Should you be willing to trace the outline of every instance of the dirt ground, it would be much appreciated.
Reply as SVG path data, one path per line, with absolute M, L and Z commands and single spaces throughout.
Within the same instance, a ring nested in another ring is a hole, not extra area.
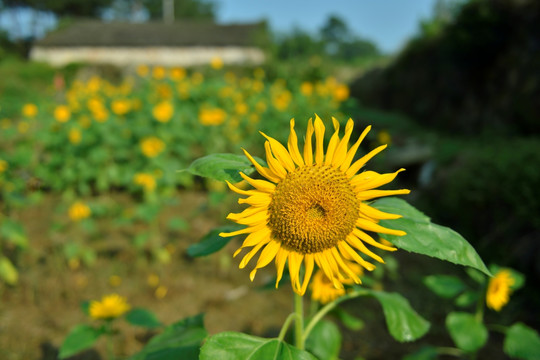
M 126 297 L 133 307 L 144 307 L 154 312 L 163 323 L 168 324 L 189 316 L 205 312 L 205 325 L 210 334 L 231 330 L 263 336 L 276 336 L 287 315 L 292 311 L 292 293 L 289 283 L 282 281 L 279 291 L 260 289 L 272 278 L 274 269 L 270 266 L 259 271 L 254 282 L 250 282 L 248 269 L 238 270 L 239 259 L 232 259 L 232 254 L 239 244 L 233 241 L 219 252 L 204 258 L 190 258 L 186 253 L 186 249 L 214 227 L 225 223 L 226 208 L 211 206 L 206 192 L 186 191 L 179 194 L 180 202 L 167 210 L 163 218 L 181 217 L 191 225 L 184 231 L 163 231 L 171 256 L 170 264 L 161 264 L 137 254 L 129 242 L 134 233 L 111 227 L 106 239 L 94 243 L 99 250 L 97 263 L 92 266 L 70 267 L 49 229 L 57 214 L 50 210 L 57 198 L 48 196 L 36 206 L 28 208 L 15 214 L 27 230 L 31 245 L 19 261 L 20 281 L 16 287 L 0 286 L 0 360 L 51 360 L 56 358 L 57 349 L 71 328 L 80 323 L 93 323 L 80 309 L 81 302 L 99 298 L 105 294 L 117 293 Z M 397 359 L 420 348 L 423 342 L 441 346 L 453 346 L 444 329 L 444 316 L 450 311 L 433 296 L 426 296 L 420 281 L 421 277 L 432 273 L 445 272 L 456 267 L 433 259 L 403 253 L 398 255 L 398 261 L 401 265 L 398 278 L 388 284 L 388 289 L 402 292 L 416 310 L 434 323 L 429 334 L 419 342 L 400 345 L 388 334 L 380 306 L 373 300 L 350 301 L 344 305 L 349 312 L 356 314 L 366 322 L 364 330 L 352 332 L 343 328 L 342 359 Z M 145 331 L 120 321 L 115 350 L 119 358 L 127 357 L 141 348 L 148 335 Z M 482 353 L 492 359 L 503 359 L 501 339 L 492 335 L 489 348 Z M 100 340 L 95 348 L 76 359 L 101 360 L 100 354 L 104 354 L 104 343 Z M 148 277 L 153 274 L 158 275 L 160 284 L 168 290 L 162 298 L 155 296 L 155 285 L 148 284 Z M 111 284 L 110 278 L 114 275 L 120 279 L 119 283 Z

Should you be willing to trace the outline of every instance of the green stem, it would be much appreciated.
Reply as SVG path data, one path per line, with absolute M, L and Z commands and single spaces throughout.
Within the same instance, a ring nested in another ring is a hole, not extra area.
M 115 359 L 114 350 L 113 339 L 112 322 L 111 320 L 107 320 L 105 325 L 106 335 L 106 343 L 107 359 L 109 360 L 113 360 Z
M 483 322 L 484 308 L 485 295 L 486 291 L 486 286 L 482 284 L 482 288 L 480 294 L 484 294 L 484 296 L 480 296 L 477 303 L 475 315 L 476 320 L 480 322 Z
M 295 344 L 298 349 L 304 350 L 305 339 L 303 336 L 304 327 L 303 304 L 303 297 L 294 292 L 294 304 L 296 320 L 295 323 Z
M 502 334 L 506 334 L 508 330 L 508 327 L 502 325 L 496 324 L 486 324 L 486 327 L 490 330 L 491 330 L 502 333 Z
M 309 322 L 304 331 L 302 343 L 306 341 L 310 333 L 318 322 L 330 311 L 340 303 L 346 300 L 369 294 L 369 292 L 365 290 L 356 290 L 349 293 L 327 304 L 318 311 Z
M 286 319 L 281 329 L 279 334 L 278 339 L 280 342 L 284 340 L 285 336 L 292 320 L 297 320 L 297 314 L 295 313 L 291 313 Z
M 441 355 L 447 355 L 451 356 L 460 357 L 463 355 L 463 351 L 457 348 L 449 347 L 438 347 L 437 349 L 437 353 Z

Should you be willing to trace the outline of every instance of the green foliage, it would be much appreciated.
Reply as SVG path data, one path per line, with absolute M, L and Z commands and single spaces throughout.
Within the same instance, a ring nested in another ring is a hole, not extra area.
M 236 183 L 242 181 L 243 179 L 239 174 L 240 171 L 247 175 L 254 171 L 254 168 L 250 161 L 243 155 L 227 154 L 211 154 L 195 160 L 191 164 L 185 171 L 187 171 L 194 175 L 205 177 L 220 181 L 227 181 L 231 183 Z M 266 164 L 262 159 L 256 158 L 257 162 L 263 166 Z
M 406 342 L 415 340 L 423 336 L 429 329 L 430 323 L 418 314 L 411 307 L 407 299 L 396 293 L 388 293 L 376 291 L 369 291 L 369 294 L 377 299 L 381 303 L 389 332 L 398 342 Z
M 208 20 L 212 20 L 215 18 L 216 8 L 216 3 L 212 0 L 174 0 L 174 17 L 179 20 L 186 19 Z M 148 10 L 152 19 L 163 19 L 162 9 L 163 11 L 163 6 L 162 2 L 151 0 L 143 0 L 142 2 L 147 10 Z
M 125 316 L 126 321 L 130 324 L 150 329 L 162 326 L 161 322 L 157 318 L 155 314 L 146 309 L 142 308 L 136 308 L 128 312 Z
M 238 230 L 242 228 L 241 226 L 233 225 L 229 225 L 216 228 L 212 230 L 208 233 L 197 243 L 193 244 L 188 247 L 187 254 L 193 257 L 207 256 L 218 251 L 228 244 L 232 237 L 222 237 L 218 235 L 222 232 L 232 232 Z
M 145 346 L 141 351 L 131 357 L 130 360 L 164 360 L 181 359 L 192 360 L 199 359 L 199 349 L 201 344 L 208 334 L 204 328 L 203 319 L 203 313 L 195 316 L 189 317 L 164 328 L 163 332 L 153 337 Z
M 105 333 L 103 328 L 97 329 L 89 325 L 77 325 L 71 330 L 65 339 L 60 348 L 59 353 L 59 358 L 64 359 L 76 354 L 84 350 L 91 348 L 95 343 L 99 337 Z
M 458 347 L 459 348 L 467 352 L 473 352 L 478 350 L 485 345 L 488 338 L 488 331 L 481 321 L 471 314 L 460 312 L 451 312 L 446 319 L 446 326 L 453 340 Z
M 250 359 L 287 360 L 316 360 L 317 358 L 305 351 L 300 350 L 284 342 L 277 339 L 267 339 L 236 332 L 222 332 L 208 338 L 201 349 L 200 360 L 212 360 L 216 359 L 225 360 L 246 360 Z
M 8 258 L 4 256 L 0 256 L 0 278 L 5 282 L 10 285 L 15 285 L 18 281 L 18 276 L 19 278 L 18 272 L 14 265 L 12 263 Z
M 431 346 L 425 346 L 412 354 L 410 354 L 404 357 L 403 360 L 436 360 L 438 357 L 438 352 L 436 348 Z
M 342 335 L 337 325 L 330 321 L 324 320 L 318 322 L 310 333 L 306 341 L 305 346 L 306 350 L 315 355 L 318 359 L 331 360 L 338 359 L 342 341 Z
M 408 251 L 430 256 L 457 264 L 473 267 L 489 275 L 489 271 L 475 250 L 461 235 L 449 228 L 432 223 L 428 217 L 410 205 L 405 200 L 394 198 L 384 198 L 373 202 L 372 206 L 380 210 L 389 213 L 402 215 L 402 218 L 394 220 L 383 220 L 379 223 L 386 228 L 397 229 L 407 232 L 405 236 L 399 236 L 380 234 L 383 237 L 391 242 L 396 246 L 400 248 Z
M 462 292 L 465 288 L 465 284 L 458 278 L 453 276 L 443 275 L 431 275 L 424 278 L 423 282 L 428 288 L 439 296 L 446 298 L 450 298 L 455 296 Z
M 3 0 L 2 2 L 5 7 L 18 7 L 22 6 L 29 7 L 41 10 L 54 12 L 56 14 L 62 16 L 95 17 L 99 15 L 99 11 L 110 5 L 114 0 L 87 0 L 83 1 L 73 0 Z
M 536 331 L 529 327 L 521 323 L 516 323 L 508 329 L 504 342 L 504 352 L 511 357 L 526 360 L 531 360 L 540 359 L 540 337 Z

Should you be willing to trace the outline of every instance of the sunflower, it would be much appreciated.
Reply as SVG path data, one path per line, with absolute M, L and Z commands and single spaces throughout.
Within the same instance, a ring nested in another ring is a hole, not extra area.
M 511 274 L 510 270 L 503 269 L 496 273 L 495 276 L 490 279 L 487 290 L 486 297 L 486 302 L 488 307 L 496 311 L 500 311 L 504 305 L 508 304 L 512 285 L 514 285 L 515 281 Z
M 366 128 L 355 143 L 349 148 L 348 144 L 355 124 L 352 119 L 347 122 L 343 138 L 339 139 L 339 122 L 332 117 L 335 130 L 324 153 L 324 143 L 325 126 L 317 115 L 314 123 L 309 120 L 302 157 L 297 142 L 297 136 L 294 130 L 294 118 L 290 123 L 290 133 L 286 148 L 276 140 L 261 132 L 267 140 L 265 144 L 267 167 L 263 167 L 244 149 L 245 155 L 264 179 L 253 179 L 240 171 L 240 175 L 255 189 L 241 190 L 228 182 L 229 189 L 248 197 L 237 200 L 241 204 L 249 204 L 248 208 L 240 213 L 230 213 L 227 218 L 248 227 L 237 231 L 219 234 L 224 237 L 248 234 L 241 247 L 235 252 L 234 257 L 245 248 L 251 248 L 239 264 L 243 269 L 257 253 L 261 252 L 254 269 L 250 274 L 251 281 L 255 277 L 257 270 L 266 266 L 274 259 L 277 272 L 276 288 L 281 279 L 287 262 L 293 290 L 302 296 L 306 290 L 315 267 L 320 268 L 336 288 L 343 288 L 343 282 L 349 280 L 360 284 L 359 276 L 346 262 L 355 262 L 368 270 L 373 270 L 375 266 L 363 258 L 358 251 L 383 264 L 383 259 L 367 248 L 365 244 L 393 252 L 394 247 L 380 244 L 364 231 L 371 231 L 399 236 L 406 235 L 403 231 L 390 229 L 377 225 L 380 219 L 395 219 L 402 216 L 382 212 L 370 206 L 367 201 L 378 197 L 410 193 L 408 189 L 394 190 L 374 190 L 378 187 L 392 181 L 402 169 L 390 174 L 381 174 L 371 171 L 358 172 L 366 162 L 384 149 L 386 145 L 381 145 L 353 163 L 353 159 L 360 144 L 371 128 Z M 312 141 L 313 132 L 315 136 L 315 147 L 313 152 Z M 303 281 L 300 275 L 304 264 Z
M 310 287 L 311 291 L 311 296 L 312 300 L 318 301 L 322 304 L 326 304 L 346 294 L 345 288 L 336 288 L 330 280 L 326 276 L 322 270 L 318 270 L 313 277 L 313 280 Z M 347 262 L 348 267 L 352 269 L 357 275 L 361 276 L 363 273 L 363 268 L 355 262 Z M 353 281 L 350 279 L 343 282 L 346 285 L 352 285 Z
M 115 294 L 111 294 L 102 297 L 101 301 L 94 300 L 90 303 L 89 312 L 90 316 L 95 319 L 113 319 L 121 316 L 130 310 L 130 306 L 125 298 L 119 295 Z

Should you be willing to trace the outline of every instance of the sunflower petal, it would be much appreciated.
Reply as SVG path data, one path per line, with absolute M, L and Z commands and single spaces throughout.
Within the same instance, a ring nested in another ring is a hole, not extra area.
M 347 149 L 348 145 L 354 126 L 354 122 L 351 118 L 347 122 L 345 129 L 345 133 L 343 137 L 339 143 L 334 154 L 332 161 L 332 165 L 337 168 L 345 161 L 347 154 Z
M 303 296 L 305 293 L 307 289 L 307 287 L 310 281 L 314 268 L 314 262 L 313 255 L 311 254 L 306 254 L 304 258 L 305 268 L 304 279 L 300 290 L 299 295 Z
M 306 165 L 312 165 L 313 161 L 312 139 L 312 137 L 314 130 L 313 125 L 311 117 L 308 122 L 308 123 L 304 145 L 304 160 Z
M 287 172 L 283 166 L 273 155 L 271 150 L 270 143 L 266 140 L 265 145 L 266 157 L 269 167 L 276 175 L 282 179 L 286 177 L 287 173 Z
M 232 184 L 230 182 L 226 181 L 227 185 L 228 185 L 229 189 L 239 194 L 244 195 L 249 195 L 247 196 L 255 195 L 257 192 L 253 190 L 243 190 L 238 188 Z
M 363 191 L 357 194 L 357 198 L 360 200 L 370 200 L 375 198 L 388 196 L 409 194 L 411 190 L 405 189 L 400 189 L 396 190 L 369 190 Z
M 319 117 L 320 116 L 316 115 L 315 123 L 314 123 L 316 143 L 315 156 L 315 163 L 321 165 L 323 164 L 324 152 L 323 144 L 324 142 L 324 137 L 325 127 L 322 121 Z
M 327 149 L 324 164 L 329 166 L 332 162 L 334 155 L 336 149 L 339 142 L 339 128 L 340 126 L 338 121 L 333 116 L 332 119 L 335 131 L 330 140 Z
M 389 183 L 394 180 L 399 173 L 406 170 L 402 168 L 393 173 L 381 174 L 368 181 L 361 182 L 356 185 L 354 183 L 354 177 L 351 181 L 351 185 L 356 188 L 354 190 L 358 192 L 370 189 L 373 189 Z
M 349 234 L 346 241 L 342 241 L 338 243 L 338 247 L 342 253 L 346 253 L 355 261 L 363 267 L 369 271 L 371 271 L 375 269 L 375 265 L 372 264 L 363 259 L 348 243 L 349 239 L 351 236 Z
M 221 237 L 230 237 L 254 232 L 260 230 L 266 226 L 265 224 L 261 224 L 253 227 L 248 227 L 232 232 L 223 232 L 219 233 L 220 238 Z
M 259 191 L 265 192 L 268 193 L 273 193 L 275 189 L 275 185 L 267 181 L 263 180 L 261 180 L 253 179 L 246 175 L 242 172 L 238 173 L 250 184 L 254 187 Z
M 399 230 L 389 229 L 367 220 L 360 218 L 356 220 L 356 226 L 357 226 L 362 229 L 369 231 L 380 233 L 388 234 L 398 236 L 402 236 L 406 235 L 406 232 Z
M 258 194 L 250 196 L 247 198 L 239 198 L 238 201 L 239 204 L 248 204 L 252 206 L 256 206 L 258 207 L 263 206 L 267 206 L 271 203 L 271 198 L 269 194 L 263 193 L 258 193 Z
M 295 167 L 294 163 L 287 149 L 279 142 L 273 138 L 268 136 L 262 132 L 260 132 L 269 142 L 272 151 L 277 160 L 282 164 L 287 171 L 290 172 L 294 171 Z
M 270 239 L 267 239 L 269 240 L 265 242 L 265 240 L 264 240 L 259 243 L 248 252 L 241 261 L 238 268 L 242 269 L 246 267 L 249 262 L 253 257 L 266 243 L 270 241 Z
M 280 248 L 277 253 L 275 259 L 277 273 L 276 282 L 276 287 L 277 289 L 279 283 L 282 278 L 284 269 L 288 256 L 288 251 L 282 248 Z
M 254 166 L 261 176 L 262 176 L 275 183 L 279 182 L 280 180 L 279 176 L 276 175 L 273 171 L 268 168 L 262 167 L 245 149 L 241 149 L 243 150 L 245 155 L 248 159 Z
M 367 216 L 378 220 L 397 219 L 402 217 L 402 215 L 383 212 L 364 203 L 365 202 L 361 202 L 359 203 L 360 207 L 360 212 Z
M 349 149 L 346 155 L 345 159 L 341 165 L 340 168 L 342 171 L 346 171 L 349 167 L 352 161 L 353 160 L 359 146 L 365 137 L 369 132 L 371 130 L 371 126 L 367 126 L 362 133 L 355 144 Z
M 387 146 L 388 145 L 381 145 L 367 154 L 365 155 L 350 166 L 346 173 L 347 176 L 350 177 L 354 176 L 359 169 L 372 158 L 379 153 L 384 150 Z
M 298 141 L 296 133 L 294 130 L 294 126 L 295 124 L 294 119 L 291 119 L 290 124 L 290 132 L 287 145 L 290 154 L 293 161 L 299 166 L 304 166 L 304 161 L 299 151 L 298 145 Z

